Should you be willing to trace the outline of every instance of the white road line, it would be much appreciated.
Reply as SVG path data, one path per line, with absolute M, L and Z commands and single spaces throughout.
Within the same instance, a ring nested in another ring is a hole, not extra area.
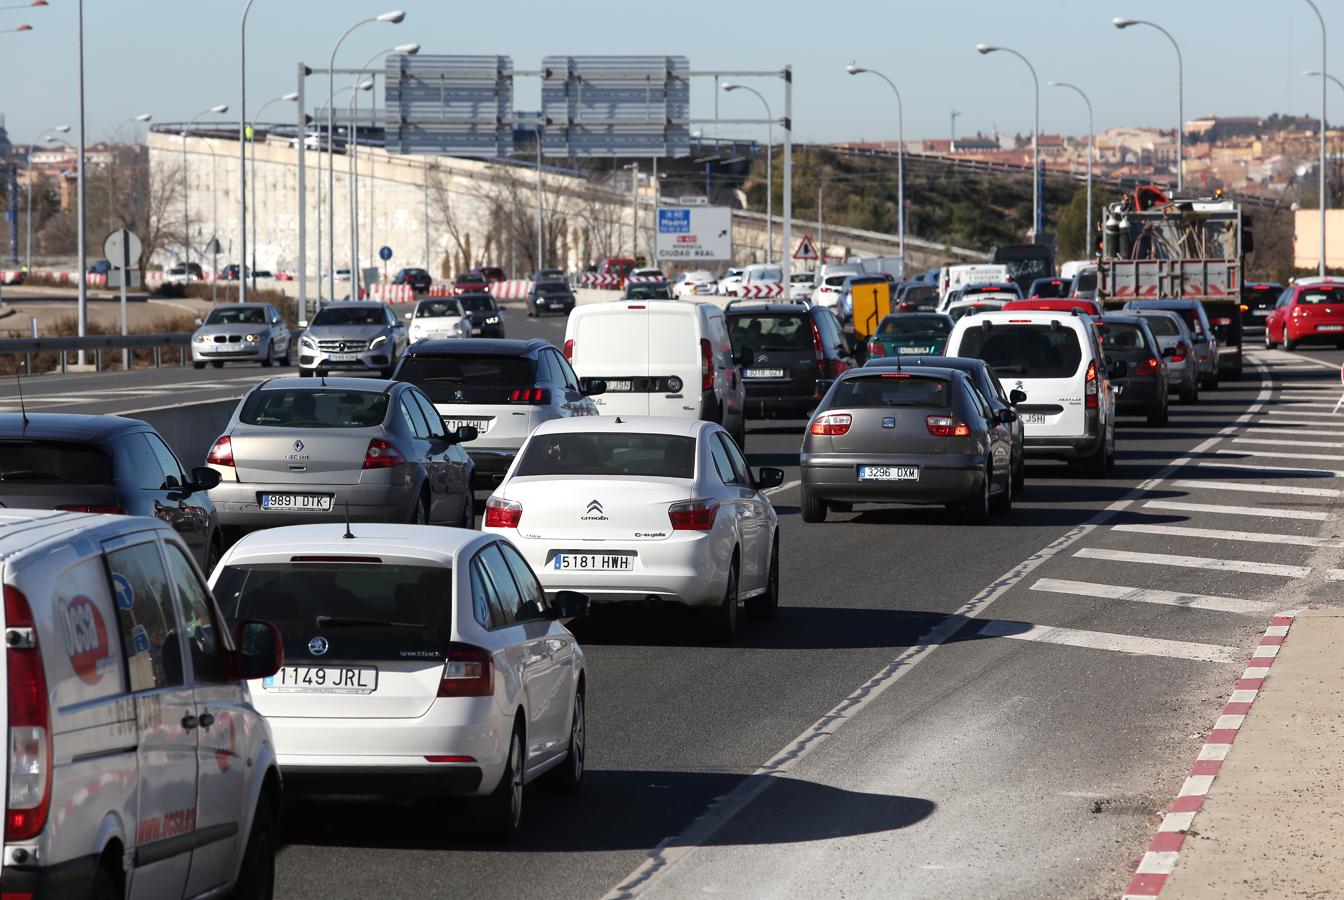
M 1074 553 L 1074 557 L 1109 561 L 1189 568 L 1271 575 L 1293 578 L 1306 578 L 1312 570 L 1308 567 L 1284 565 L 1252 561 L 1230 560 L 1157 553 L 1149 553 L 1098 548 L 1083 548 Z
M 1259 517 L 1324 521 L 1332 518 L 1329 513 L 1323 512 L 1267 507 L 1255 507 L 1197 503 L 1162 500 L 1153 500 L 1145 503 L 1145 508 L 1190 512 L 1237 515 Z
M 1303 453 L 1259 449 L 1251 450 L 1243 450 L 1227 448 L 1220 448 L 1212 452 L 1219 455 L 1237 456 L 1244 459 L 1249 458 L 1268 457 L 1332 462 L 1337 461 L 1344 461 L 1344 456 L 1327 454 Z
M 1240 660 L 1241 652 L 1237 648 L 1218 645 L 1140 637 L 1120 634 L 1036 625 L 1031 625 L 1022 631 L 1022 623 L 1007 621 L 993 621 L 985 624 L 978 632 L 979 637 L 998 637 L 1125 653 L 1135 655 L 1153 656 L 1219 663 L 1232 663 Z
M 801 480 L 796 480 L 787 482 L 776 487 L 765 490 L 762 493 L 766 495 L 772 495 L 776 493 L 781 493 L 791 489 L 797 487 L 801 484 Z
M 1326 570 L 1326 579 L 1329 581 L 1344 581 L 1344 569 L 1338 569 L 1332 568 Z
M 1331 442 L 1294 441 L 1266 438 L 1233 438 L 1230 443 L 1245 443 L 1270 446 L 1288 446 L 1334 448 L 1344 448 L 1344 442 L 1335 443 Z
M 1196 463 L 1202 467 L 1208 467 L 1230 469 L 1252 470 L 1263 473 L 1283 473 L 1298 474 L 1308 476 L 1324 476 L 1339 477 L 1344 476 L 1344 472 L 1337 470 L 1321 469 L 1301 467 L 1282 467 L 1258 465 L 1248 465 L 1211 461 Z
M 1178 488 L 1200 490 L 1205 489 L 1257 493 L 1268 493 L 1288 495 L 1336 498 L 1344 496 L 1344 492 L 1338 489 L 1237 483 L 1212 480 L 1176 480 L 1170 486 Z
M 1317 416 L 1328 421 L 1314 421 L 1308 418 L 1302 418 L 1282 419 L 1278 418 L 1261 420 L 1260 424 L 1264 426 L 1290 426 L 1319 427 L 1337 425 L 1344 425 L 1344 421 L 1338 417 L 1328 413 L 1305 413 L 1289 410 L 1267 411 L 1261 415 L 1270 416 Z
M 1320 548 L 1344 548 L 1344 540 L 1275 533 L 1248 532 L 1146 523 L 1128 523 L 1113 526 L 1112 530 L 1116 532 L 1139 533 L 1177 537 L 1181 537 L 1301 546 Z
M 1238 598 L 1144 589 L 1134 587 L 1055 579 L 1041 578 L 1029 590 L 1105 599 L 1113 599 L 1193 608 L 1249 615 L 1259 614 L 1273 608 L 1276 604 Z
M 1274 434 L 1281 436 L 1298 435 L 1320 437 L 1334 437 L 1339 438 L 1344 437 L 1344 431 L 1309 430 L 1298 426 L 1276 427 L 1266 427 L 1261 426 L 1244 428 L 1246 433 Z

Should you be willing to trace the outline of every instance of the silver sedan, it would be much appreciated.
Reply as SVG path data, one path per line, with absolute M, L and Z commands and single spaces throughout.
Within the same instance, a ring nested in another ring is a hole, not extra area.
M 220 484 L 208 492 L 218 511 L 221 526 L 236 530 L 306 522 L 375 522 L 438 523 L 470 528 L 475 523 L 471 489 L 472 462 L 459 444 L 476 436 L 474 427 L 449 432 L 425 394 L 411 384 L 365 379 L 327 378 L 320 382 L 283 377 L 263 382 L 242 398 L 225 431 L 213 445 L 206 462 L 222 476 Z
M 193 367 L 200 369 L 208 363 L 217 368 L 230 361 L 258 362 L 267 367 L 277 363 L 287 367 L 291 362 L 290 332 L 278 310 L 268 303 L 225 304 L 213 308 L 206 318 L 197 320 L 198 329 L 194 332 L 191 347 Z

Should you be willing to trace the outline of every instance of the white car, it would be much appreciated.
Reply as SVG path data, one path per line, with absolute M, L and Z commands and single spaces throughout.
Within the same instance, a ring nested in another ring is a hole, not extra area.
M 735 297 L 741 284 L 744 270 L 741 268 L 729 268 L 724 273 L 722 277 L 718 280 L 717 291 L 720 296 L 726 296 Z
M 825 274 L 810 297 L 810 304 L 830 309 L 840 317 L 839 307 L 843 296 L 845 283 L 850 276 L 848 273 Z
M 224 554 L 211 582 L 227 618 L 240 620 L 260 612 L 281 631 L 286 663 L 272 676 L 251 682 L 253 702 L 269 723 L 286 790 L 292 793 L 483 797 L 483 828 L 497 838 L 511 838 L 521 822 L 524 785 L 547 773 L 562 787 L 576 789 L 584 772 L 586 683 L 583 652 L 562 621 L 587 613 L 587 598 L 567 591 L 547 598 L 531 569 L 507 540 L 467 530 L 426 526 L 357 523 L 295 526 L 248 534 Z
M 717 288 L 717 281 L 713 274 L 705 270 L 695 270 L 684 274 L 673 286 L 673 294 L 682 299 L 689 299 L 704 295 L 713 295 Z
M 534 430 L 501 484 L 487 501 L 484 531 L 507 536 L 524 555 L 552 597 L 566 590 L 582 591 L 597 604 L 670 604 L 704 610 L 714 635 L 721 641 L 732 641 L 738 630 L 738 604 L 745 601 L 749 616 L 773 617 L 779 600 L 777 518 L 769 499 L 760 492 L 783 483 L 783 470 L 763 467 L 755 477 L 730 435 L 717 424 L 680 419 L 623 415 L 596 419 L 551 421 Z
M 977 295 L 964 300 L 955 301 L 949 304 L 944 312 L 956 321 L 967 315 L 987 311 L 1001 311 L 1009 301 L 1009 298 L 997 297 L 985 297 Z
M 404 317 L 408 322 L 408 340 L 412 343 L 420 340 L 433 339 L 459 339 L 469 336 L 471 326 L 469 322 L 463 322 L 465 317 L 460 301 L 452 297 L 420 300 L 413 311 L 405 313 Z
M 791 273 L 787 299 L 810 303 L 813 294 L 816 286 L 815 273 L 811 271 Z

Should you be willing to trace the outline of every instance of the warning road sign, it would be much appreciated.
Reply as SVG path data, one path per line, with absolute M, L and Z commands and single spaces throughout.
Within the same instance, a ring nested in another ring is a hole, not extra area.
M 802 260 L 818 260 L 818 253 L 810 235 L 804 234 L 793 254 L 793 259 Z

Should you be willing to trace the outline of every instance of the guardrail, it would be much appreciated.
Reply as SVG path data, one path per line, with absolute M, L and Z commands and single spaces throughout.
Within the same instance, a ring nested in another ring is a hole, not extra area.
M 32 374 L 32 357 L 33 353 L 54 352 L 60 355 L 60 370 L 64 373 L 68 368 L 68 353 L 81 351 L 93 353 L 95 371 L 101 371 L 104 350 L 132 350 L 149 348 L 153 350 L 154 367 L 162 366 L 162 351 L 166 348 L 181 348 L 178 355 L 178 366 L 185 366 L 189 357 L 186 351 L 191 345 L 192 333 L 166 333 L 160 334 L 69 336 L 60 336 L 16 339 L 0 339 L 0 355 L 23 354 L 25 374 Z

